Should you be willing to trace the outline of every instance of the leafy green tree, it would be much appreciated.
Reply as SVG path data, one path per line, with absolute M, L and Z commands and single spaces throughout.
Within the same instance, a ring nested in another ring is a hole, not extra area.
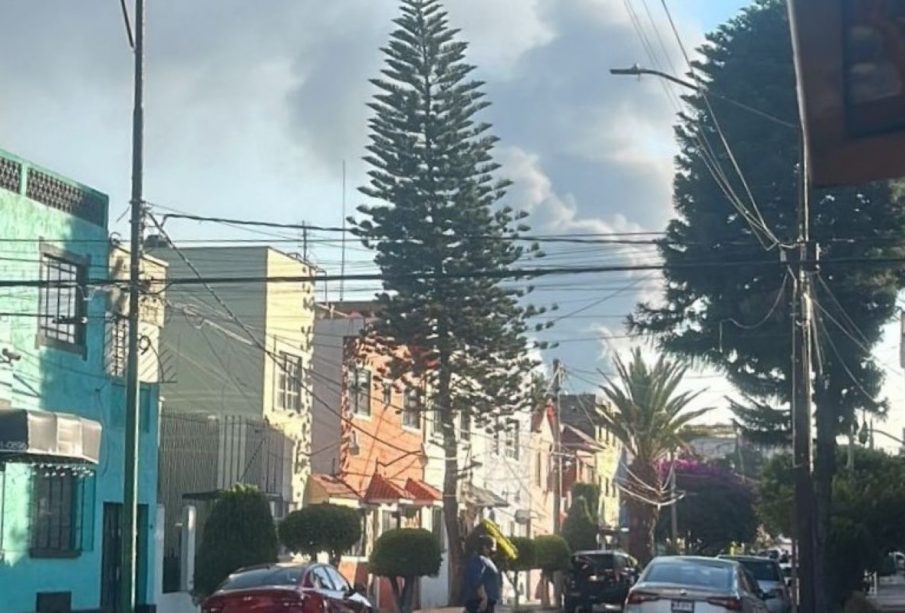
M 835 476 L 833 484 L 834 504 L 826 546 L 827 556 L 827 583 L 830 589 L 831 604 L 842 604 L 853 591 L 860 589 L 864 571 L 880 571 L 887 552 L 905 547 L 905 524 L 901 520 L 902 510 L 905 506 L 905 458 L 889 456 L 881 452 L 864 449 L 855 449 L 854 473 L 843 471 Z M 760 513 L 765 523 L 772 531 L 788 533 L 793 504 L 791 456 L 781 455 L 770 460 L 765 467 L 760 494 Z M 838 463 L 843 461 L 843 454 L 839 453 Z
M 759 523 L 756 506 L 756 494 L 753 487 L 747 483 L 738 475 L 714 463 L 708 463 L 687 459 L 675 462 L 677 490 L 684 495 L 676 504 L 677 522 L 680 537 L 684 537 L 686 542 L 686 553 L 711 556 L 727 551 L 733 543 L 750 543 L 755 540 Z M 668 537 L 670 529 L 671 509 L 665 507 L 661 512 L 656 532 L 664 539 Z M 668 469 L 663 467 L 661 473 Z
M 562 525 L 562 534 L 573 552 L 581 551 L 594 550 L 598 548 L 598 527 L 589 510 L 586 500 L 582 497 L 576 497 L 573 502 Z
M 520 306 L 526 291 L 501 282 L 501 275 L 519 261 L 539 254 L 537 247 L 514 240 L 529 229 L 518 221 L 525 216 L 499 204 L 510 182 L 495 178 L 499 166 L 491 157 L 497 140 L 479 114 L 487 105 L 481 82 L 471 77 L 474 67 L 465 60 L 467 45 L 450 25 L 440 0 L 400 0 L 400 13 L 388 43 L 382 50 L 387 61 L 379 77 L 371 81 L 378 92 L 371 103 L 370 140 L 364 160 L 370 165 L 369 184 L 360 189 L 372 202 L 359 207 L 360 219 L 350 219 L 353 230 L 366 247 L 376 251 L 375 260 L 384 277 L 371 338 L 388 346 L 394 377 L 406 374 L 428 384 L 430 413 L 440 422 L 445 450 L 444 511 L 453 576 L 459 578 L 463 554 L 458 522 L 457 416 L 468 411 L 479 426 L 505 422 L 514 411 L 527 408 L 530 386 L 527 375 L 535 365 L 527 353 L 527 318 L 543 309 Z M 452 586 L 455 599 L 459 585 Z M 391 351 L 402 346 L 409 351 Z
M 599 418 L 621 443 L 632 458 L 627 472 L 628 477 L 622 488 L 629 514 L 629 553 L 644 564 L 653 557 L 655 523 L 662 487 L 658 466 L 667 454 L 684 446 L 683 432 L 691 421 L 707 413 L 709 408 L 690 410 L 689 406 L 699 394 L 677 390 L 687 371 L 687 367 L 676 361 L 670 361 L 662 356 L 652 365 L 646 364 L 639 349 L 635 349 L 628 365 L 618 356 L 615 361 L 618 378 L 604 386 L 603 391 L 609 402 L 598 409 Z
M 278 548 L 276 531 L 268 502 L 255 487 L 236 485 L 219 496 L 204 527 L 201 543 L 197 551 L 194 580 L 196 593 L 201 596 L 209 595 L 233 572 L 239 568 L 276 561 Z
M 571 494 L 573 499 L 582 498 L 586 501 L 591 517 L 596 524 L 599 520 L 600 494 L 600 488 L 598 484 L 584 483 L 574 483 L 571 489 Z
M 558 535 L 541 535 L 534 538 L 536 561 L 536 567 L 542 571 L 545 582 L 550 583 L 554 581 L 554 574 L 569 570 L 571 553 L 568 542 L 562 537 Z M 548 597 L 548 591 L 545 587 L 542 591 L 542 600 L 545 607 L 549 606 Z
M 414 590 L 419 578 L 423 576 L 435 576 L 439 571 L 442 560 L 442 551 L 437 538 L 428 530 L 412 528 L 387 530 L 377 540 L 370 558 L 369 567 L 370 572 L 378 576 L 385 577 L 390 581 L 398 613 L 412 613 Z
M 658 247 L 665 264 L 665 305 L 642 305 L 632 323 L 635 329 L 658 334 L 661 349 L 718 366 L 749 400 L 736 406 L 738 417 L 751 434 L 778 442 L 788 441 L 791 431 L 788 410 L 791 388 L 789 276 L 777 253 L 796 240 L 799 154 L 796 88 L 786 6 L 784 0 L 759 0 L 711 34 L 700 50 L 703 59 L 695 64 L 696 77 L 721 98 L 694 93 L 685 96 L 688 106 L 676 128 L 680 151 L 675 163 L 674 200 L 677 211 Z M 836 439 L 851 426 L 856 410 L 886 411 L 886 402 L 878 402 L 883 376 L 870 352 L 880 338 L 882 326 L 895 314 L 896 295 L 903 282 L 903 267 L 846 263 L 839 260 L 902 258 L 905 241 L 905 211 L 895 187 L 885 182 L 815 192 L 812 199 L 811 236 L 820 246 L 822 264 L 814 279 L 820 363 L 814 384 L 817 432 L 815 479 L 818 501 L 818 542 L 823 542 L 830 510 Z M 742 101 L 790 125 L 783 125 L 726 103 L 726 99 Z M 717 123 L 735 155 L 734 162 L 722 145 Z M 745 178 L 744 185 L 732 169 L 736 161 Z M 733 263 L 723 267 L 700 266 L 702 262 Z
M 292 512 L 279 524 L 278 529 L 280 540 L 284 546 L 292 552 L 306 555 L 314 559 L 321 551 L 329 554 L 331 564 L 338 565 L 341 559 L 342 554 L 352 548 L 361 539 L 362 529 L 362 520 L 358 510 L 348 507 L 331 504 L 316 504 Z

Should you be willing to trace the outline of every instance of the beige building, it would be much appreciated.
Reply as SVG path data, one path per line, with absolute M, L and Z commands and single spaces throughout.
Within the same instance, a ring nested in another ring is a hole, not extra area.
M 269 498 L 276 519 L 301 506 L 310 469 L 312 392 L 308 374 L 311 367 L 314 317 L 314 268 L 299 257 L 268 247 L 212 247 L 175 249 L 162 246 L 148 249 L 153 256 L 168 263 L 170 284 L 166 298 L 166 323 L 161 340 L 163 410 L 161 415 L 160 494 L 166 508 L 168 529 L 178 524 L 184 505 L 198 506 L 199 524 L 203 524 L 208 502 L 219 492 L 237 483 L 254 484 Z M 216 282 L 216 278 L 238 278 L 241 282 Z M 175 544 L 167 540 L 167 553 L 172 556 Z M 199 275 L 206 280 L 213 293 L 197 280 Z
M 623 452 L 621 443 L 595 417 L 598 400 L 594 394 L 561 395 L 559 402 L 562 425 L 571 431 L 574 448 L 589 453 L 592 460 L 586 475 L 577 480 L 597 484 L 600 490 L 599 515 L 605 528 L 617 529 L 619 525 L 621 498 L 617 483 L 617 478 Z M 582 444 L 581 438 L 587 439 L 587 444 Z M 564 434 L 564 440 L 570 438 L 568 434 Z

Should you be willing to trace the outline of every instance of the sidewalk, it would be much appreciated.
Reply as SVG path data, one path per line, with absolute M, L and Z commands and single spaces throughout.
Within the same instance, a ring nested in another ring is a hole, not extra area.
M 869 600 L 881 611 L 888 613 L 905 613 L 905 577 L 898 575 L 888 577 L 884 577 L 880 578 L 878 588 L 876 593 L 869 596 Z

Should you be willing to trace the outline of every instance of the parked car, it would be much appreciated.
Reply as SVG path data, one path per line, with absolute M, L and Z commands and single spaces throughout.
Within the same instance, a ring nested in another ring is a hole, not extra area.
M 573 554 L 571 558 L 571 567 L 567 577 L 564 603 L 566 613 L 590 613 L 595 610 L 610 611 L 621 611 L 629 590 L 636 580 L 640 571 L 637 561 L 624 552 L 600 550 L 601 551 L 583 551 Z
M 738 562 L 724 559 L 687 556 L 657 557 L 647 567 L 629 592 L 624 609 L 625 613 L 724 613 L 728 611 L 737 611 L 745 613 L 769 613 L 756 582 Z
M 232 573 L 202 605 L 201 613 L 371 613 L 372 606 L 364 594 L 363 586 L 352 587 L 340 573 L 330 565 L 322 564 L 280 563 L 243 568 Z
M 790 613 L 792 606 L 790 595 L 784 574 L 778 562 L 770 558 L 751 556 L 741 556 L 721 555 L 720 558 L 733 560 L 738 562 L 751 573 L 765 596 L 765 601 L 770 613 Z

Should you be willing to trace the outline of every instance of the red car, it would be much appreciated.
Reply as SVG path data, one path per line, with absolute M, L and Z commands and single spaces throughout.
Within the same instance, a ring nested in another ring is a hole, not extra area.
M 372 613 L 373 609 L 364 594 L 363 586 L 352 587 L 338 571 L 330 565 L 314 563 L 310 564 L 288 563 L 256 566 L 237 570 L 209 597 L 202 604 L 201 613 Z

